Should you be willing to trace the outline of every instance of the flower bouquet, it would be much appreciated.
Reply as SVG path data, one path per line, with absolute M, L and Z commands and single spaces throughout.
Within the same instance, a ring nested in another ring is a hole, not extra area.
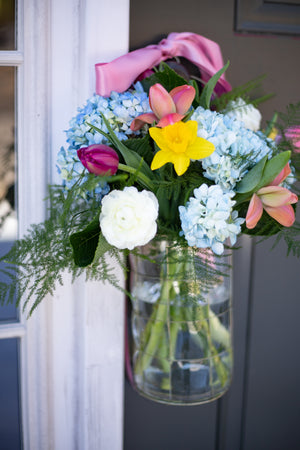
M 71 271 L 74 279 L 85 271 L 87 279 L 107 281 L 126 292 L 132 301 L 133 370 L 132 381 L 142 394 L 162 402 L 192 404 L 216 399 L 228 389 L 232 370 L 230 282 L 230 254 L 240 233 L 258 236 L 277 235 L 277 241 L 283 238 L 288 246 L 288 251 L 300 256 L 299 226 L 295 221 L 295 208 L 298 200 L 294 185 L 299 177 L 299 104 L 289 106 L 286 113 L 276 113 L 264 130 L 260 130 L 261 115 L 256 106 L 268 96 L 250 101 L 250 93 L 262 80 L 255 80 L 232 90 L 224 76 L 229 63 L 224 66 L 219 45 L 194 33 L 172 33 L 160 43 L 127 54 L 109 63 L 96 65 L 96 92 L 71 120 L 67 135 L 68 147 L 60 150 L 57 163 L 62 180 L 61 185 L 49 186 L 49 216 L 44 223 L 32 226 L 27 235 L 15 243 L 11 251 L 1 259 L 9 264 L 5 270 L 13 283 L 0 285 L 0 293 L 3 303 L 27 295 L 23 305 L 32 313 L 47 293 L 53 293 L 65 270 Z M 130 270 L 130 290 L 121 286 L 114 272 L 117 263 L 126 273 Z

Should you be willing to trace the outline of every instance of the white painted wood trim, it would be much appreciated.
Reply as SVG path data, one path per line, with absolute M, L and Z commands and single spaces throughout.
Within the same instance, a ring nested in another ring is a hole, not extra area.
M 26 323 L 26 333 L 21 346 L 24 450 L 54 449 L 59 450 L 121 450 L 123 445 L 124 308 L 123 295 L 112 287 L 79 279 L 72 286 L 66 274 L 64 286 L 57 289 L 55 296 L 44 301 Z M 23 234 L 31 223 L 41 221 L 46 216 L 44 199 L 48 180 L 57 180 L 54 168 L 57 152 L 66 140 L 63 131 L 76 110 L 94 91 L 94 63 L 109 60 L 127 51 L 129 24 L 129 0 L 63 0 L 24 0 L 24 63 L 20 70 L 19 90 L 24 113 L 19 117 L 19 220 L 20 233 Z
M 0 339 L 5 339 L 17 337 L 21 337 L 25 335 L 26 329 L 24 325 L 19 323 L 10 323 L 8 324 L 4 324 L 0 325 Z
M 4 65 L 10 66 L 14 66 L 19 65 L 23 63 L 23 53 L 19 51 L 0 51 L 0 64 L 6 66 Z

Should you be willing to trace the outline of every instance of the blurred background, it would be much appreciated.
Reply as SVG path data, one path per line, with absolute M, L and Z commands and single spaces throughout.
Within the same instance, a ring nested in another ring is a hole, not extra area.
M 125 414 L 125 450 L 163 450 L 167 449 L 180 450 L 298 450 L 300 440 L 300 357 L 299 353 L 300 331 L 300 295 L 299 291 L 300 261 L 292 256 L 286 257 L 286 244 L 280 243 L 273 251 L 274 238 L 257 244 L 244 236 L 238 244 L 243 247 L 234 253 L 233 285 L 234 356 L 235 360 L 233 381 L 229 392 L 219 400 L 202 406 L 167 406 L 144 399 L 134 392 L 126 381 Z M 263 74 L 267 75 L 256 95 L 276 94 L 273 98 L 260 105 L 264 123 L 270 119 L 275 111 L 285 111 L 288 104 L 300 102 L 299 74 L 300 70 L 300 0 L 212 0 L 208 1 L 194 0 L 154 0 L 148 1 L 130 0 L 130 46 L 131 50 L 150 44 L 155 44 L 172 32 L 193 32 L 204 36 L 218 43 L 222 51 L 224 62 L 231 61 L 225 76 L 234 88 Z

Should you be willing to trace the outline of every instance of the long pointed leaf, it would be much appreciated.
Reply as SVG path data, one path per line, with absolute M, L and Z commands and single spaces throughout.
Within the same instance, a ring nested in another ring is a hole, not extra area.
M 200 99 L 200 106 L 201 106 L 206 109 L 209 109 L 210 105 L 211 96 L 212 96 L 214 89 L 218 81 L 222 75 L 227 69 L 229 66 L 229 61 L 228 61 L 225 66 L 213 75 L 207 83 L 204 88 L 201 94 Z

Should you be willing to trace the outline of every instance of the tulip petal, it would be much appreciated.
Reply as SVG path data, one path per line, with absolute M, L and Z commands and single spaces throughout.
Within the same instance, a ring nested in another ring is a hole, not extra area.
M 259 197 L 255 194 L 253 194 L 251 199 L 249 205 L 246 217 L 246 226 L 248 229 L 252 229 L 256 226 L 262 215 L 263 211 L 263 206 L 261 201 Z
M 155 115 L 160 119 L 168 114 L 174 113 L 176 112 L 176 108 L 172 98 L 165 88 L 161 84 L 157 83 L 150 87 L 149 94 L 149 100 L 150 106 Z
M 194 87 L 190 85 L 182 85 L 184 86 L 179 86 L 175 88 L 170 91 L 170 95 L 172 98 L 175 104 L 177 113 L 185 115 L 188 111 L 191 106 L 193 101 L 195 97 L 196 92 Z
M 117 152 L 109 146 L 102 144 L 93 144 L 93 145 L 79 149 L 77 152 L 79 158 L 84 167 L 91 173 L 102 176 L 102 175 L 109 174 L 113 175 L 117 172 L 119 163 L 119 158 Z
M 150 124 L 154 123 L 153 122 L 157 121 L 157 118 L 154 113 L 145 113 L 135 118 L 132 122 L 130 126 L 130 129 L 133 131 L 137 131 L 145 125 L 145 123 Z
M 168 114 L 158 121 L 157 126 L 158 127 L 162 128 L 166 126 L 171 125 L 182 120 L 184 116 L 184 115 L 176 113 L 171 113 L 173 114 Z
M 290 205 L 283 205 L 285 206 L 275 207 L 269 207 L 265 206 L 265 208 L 264 208 L 269 215 L 282 225 L 286 227 L 288 227 L 292 226 L 295 220 L 295 213 L 293 207 Z
M 280 173 L 276 176 L 276 178 L 268 185 L 271 186 L 277 186 L 291 173 L 291 169 L 290 168 L 289 163 L 287 163 Z

